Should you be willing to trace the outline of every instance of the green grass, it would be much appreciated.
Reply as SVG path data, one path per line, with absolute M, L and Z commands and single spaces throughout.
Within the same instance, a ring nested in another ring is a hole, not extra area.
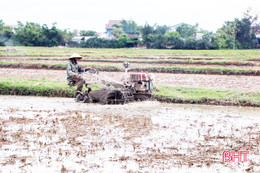
M 210 103 L 213 101 L 215 102 L 211 104 L 220 104 L 237 105 L 256 106 L 260 106 L 260 92 L 248 92 L 232 90 L 214 89 L 197 88 L 185 87 L 176 87 L 164 85 L 155 85 L 161 90 L 160 92 L 154 91 L 155 95 L 158 100 L 174 102 L 181 103 Z M 75 97 L 75 92 L 76 88 L 71 86 L 71 88 L 67 85 L 66 81 L 54 81 L 46 79 L 29 79 L 7 78 L 0 78 L 0 95 L 24 95 L 58 97 Z M 96 85 L 91 85 L 92 89 L 96 89 L 100 86 Z
M 74 97 L 75 93 L 76 87 L 70 87 L 68 86 L 66 81 L 53 81 L 46 79 L 28 79 L 8 78 L 0 78 L 0 94 L 3 95 L 23 95 L 44 96 L 48 96 L 52 97 L 56 96 L 61 97 Z M 96 89 L 99 87 L 96 85 L 91 85 L 92 89 Z
M 185 87 L 176 87 L 164 85 L 157 85 L 160 90 L 162 91 L 158 92 L 154 92 L 157 97 L 167 97 L 171 99 L 197 103 L 201 102 L 205 102 L 207 100 L 214 100 L 222 102 L 230 102 L 234 104 L 244 103 L 245 102 L 260 105 L 260 93 L 254 92 L 247 92 L 234 90 L 214 89 L 197 88 Z

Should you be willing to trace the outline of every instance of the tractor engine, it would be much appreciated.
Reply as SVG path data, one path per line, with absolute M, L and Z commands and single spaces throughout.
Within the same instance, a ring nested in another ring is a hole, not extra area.
M 152 94 L 153 84 L 153 78 L 151 74 L 145 73 L 133 73 L 131 74 L 130 75 L 130 81 L 128 82 L 131 86 L 131 87 L 134 97 L 135 100 L 145 100 L 151 98 L 153 98 L 153 92 Z

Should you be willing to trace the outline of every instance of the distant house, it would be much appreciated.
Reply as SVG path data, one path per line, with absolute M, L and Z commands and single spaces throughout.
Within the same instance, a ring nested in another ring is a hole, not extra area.
M 4 26 L 13 28 L 17 28 L 19 26 L 17 25 L 4 25 Z
M 96 32 L 94 36 L 76 36 L 72 38 L 72 41 L 78 43 L 80 43 L 84 40 L 89 40 L 87 39 L 95 37 L 102 38 L 106 38 L 106 33 L 100 32 Z
M 255 42 L 257 47 L 260 48 L 260 26 L 253 26 L 251 29 L 251 33 L 254 33 L 256 36 Z
M 128 38 L 134 37 L 138 37 L 140 35 L 136 34 L 126 34 Z
M 106 24 L 106 29 L 105 27 L 106 31 L 108 37 L 112 37 L 112 31 L 116 28 L 112 25 L 121 25 L 121 21 L 123 20 L 109 20 L 108 24 Z
M 79 43 L 84 39 L 82 38 L 86 39 L 82 36 L 75 36 L 77 37 L 73 37 L 72 40 L 74 42 Z

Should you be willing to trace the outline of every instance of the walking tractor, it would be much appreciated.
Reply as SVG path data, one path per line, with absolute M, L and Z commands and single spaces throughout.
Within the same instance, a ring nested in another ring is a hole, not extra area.
M 76 95 L 76 100 L 77 102 L 81 101 L 85 103 L 96 103 L 98 102 L 102 104 L 123 104 L 132 101 L 141 101 L 155 98 L 152 92 L 153 88 L 153 75 L 146 73 L 128 73 L 129 62 L 124 62 L 125 71 L 124 75 L 120 81 L 116 81 L 100 74 L 95 68 L 88 72 L 85 72 L 81 74 L 85 82 L 86 89 L 83 93 Z M 92 84 L 105 85 L 96 90 L 92 90 L 90 86 Z

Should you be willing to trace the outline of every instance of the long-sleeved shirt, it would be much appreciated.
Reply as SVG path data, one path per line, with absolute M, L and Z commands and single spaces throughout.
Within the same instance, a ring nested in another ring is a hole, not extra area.
M 75 75 L 79 73 L 80 72 L 84 72 L 85 70 L 80 67 L 77 63 L 74 63 L 71 59 L 67 65 L 67 80 L 71 81 L 69 80 L 72 80 L 69 78 L 73 75 Z

